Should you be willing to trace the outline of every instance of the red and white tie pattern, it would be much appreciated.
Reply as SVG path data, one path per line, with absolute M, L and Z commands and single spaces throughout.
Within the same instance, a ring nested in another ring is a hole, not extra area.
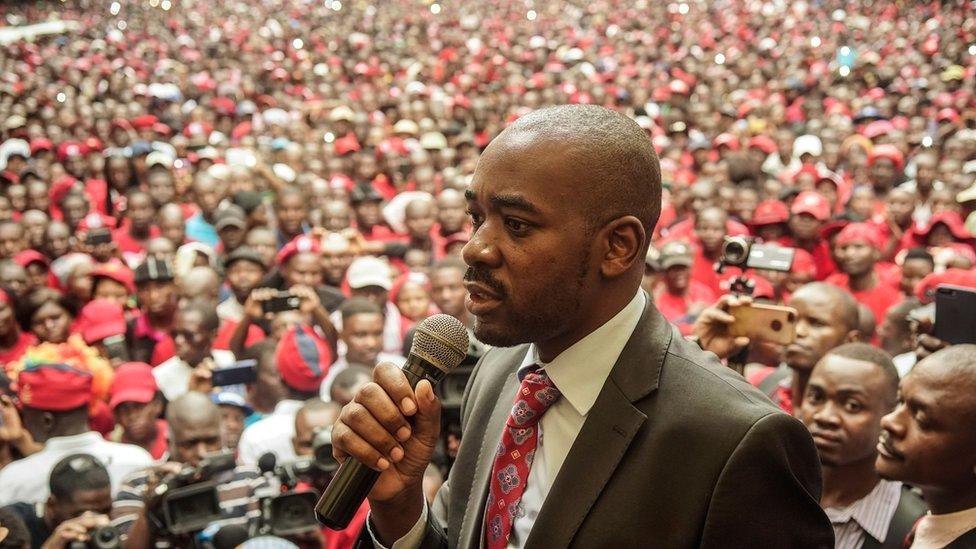
M 497 450 L 491 473 L 485 521 L 485 539 L 487 549 L 501 549 L 507 546 L 513 523 L 520 514 L 520 502 L 534 457 L 538 440 L 538 423 L 545 411 L 560 398 L 560 393 L 544 371 L 532 371 L 523 378 Z

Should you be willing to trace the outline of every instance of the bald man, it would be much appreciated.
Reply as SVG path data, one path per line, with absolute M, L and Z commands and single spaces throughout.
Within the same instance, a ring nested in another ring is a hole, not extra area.
M 221 416 L 218 406 L 207 395 L 197 392 L 190 392 L 170 402 L 165 416 L 169 425 L 171 445 L 167 463 L 132 475 L 123 483 L 113 505 L 111 516 L 113 523 L 123 535 L 126 547 L 151 547 L 157 541 L 168 540 L 174 546 L 189 546 L 190 539 L 168 534 L 164 529 L 150 530 L 146 515 L 145 497 L 150 486 L 158 485 L 183 466 L 199 466 L 204 459 L 222 451 Z M 258 501 L 255 494 L 266 488 L 266 482 L 257 469 L 246 466 L 239 466 L 217 473 L 211 480 L 216 482 L 222 524 L 238 524 L 245 525 L 259 521 L 257 517 L 248 520 L 247 514 L 257 515 Z M 160 510 L 155 507 L 148 510 L 159 516 Z
M 475 316 L 474 335 L 490 347 L 474 370 L 461 406 L 462 441 L 448 480 L 429 509 L 424 501 L 423 477 L 440 435 L 440 403 L 427 380 L 412 390 L 403 373 L 390 363 L 376 366 L 372 379 L 343 410 L 332 432 L 337 457 L 356 459 L 381 473 L 370 494 L 371 536 L 363 542 L 400 547 L 679 547 L 830 547 L 833 530 L 819 505 L 820 475 L 815 445 L 802 423 L 780 411 L 739 376 L 680 336 L 640 289 L 650 235 L 660 215 L 662 187 L 659 163 L 647 135 L 632 119 L 598 106 L 574 105 L 535 110 L 508 126 L 484 151 L 466 196 L 474 233 L 463 251 L 468 310 Z
M 198 266 L 192 268 L 178 280 L 178 284 L 181 307 L 191 302 L 202 302 L 216 306 L 218 301 L 221 282 L 220 277 L 212 267 Z
M 186 239 L 186 226 L 184 214 L 180 206 L 174 203 L 168 203 L 160 208 L 156 215 L 156 221 L 162 236 L 166 238 L 176 247 L 183 245 Z
M 460 192 L 454 189 L 445 189 L 437 196 L 437 219 L 440 235 L 445 237 L 457 232 L 463 231 L 468 220 L 466 212 L 466 203 L 464 195 Z

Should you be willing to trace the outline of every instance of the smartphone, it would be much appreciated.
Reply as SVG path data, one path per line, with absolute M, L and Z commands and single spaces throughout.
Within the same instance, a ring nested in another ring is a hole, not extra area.
M 236 362 L 232 365 L 227 367 L 214 369 L 212 372 L 212 385 L 216 387 L 221 387 L 230 385 L 247 384 L 255 382 L 257 377 L 256 367 L 258 363 L 253 358 Z
M 790 307 L 757 303 L 731 307 L 729 313 L 736 318 L 730 328 L 730 334 L 734 336 L 745 336 L 754 341 L 764 341 L 784 345 L 794 342 L 797 314 L 796 310 Z
M 262 302 L 262 308 L 265 313 L 274 313 L 299 309 L 300 298 L 287 291 L 280 291 L 273 297 L 266 301 Z
M 108 337 L 101 341 L 110 360 L 114 360 L 120 362 L 127 362 L 129 361 L 127 348 L 124 335 L 121 334 Z
M 952 344 L 959 344 L 976 343 L 976 314 L 976 291 L 970 288 L 947 285 L 939 285 L 935 291 L 935 321 L 932 336 Z
M 87 245 L 92 246 L 111 243 L 112 241 L 112 236 L 109 229 L 103 227 L 99 228 L 91 229 L 87 234 L 85 241 Z

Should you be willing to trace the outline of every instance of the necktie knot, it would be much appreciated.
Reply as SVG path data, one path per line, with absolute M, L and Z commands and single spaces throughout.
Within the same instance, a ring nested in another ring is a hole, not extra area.
M 539 369 L 529 373 L 524 377 L 518 390 L 517 397 L 507 422 L 508 426 L 523 428 L 534 426 L 549 407 L 558 400 L 561 394 L 547 374 Z

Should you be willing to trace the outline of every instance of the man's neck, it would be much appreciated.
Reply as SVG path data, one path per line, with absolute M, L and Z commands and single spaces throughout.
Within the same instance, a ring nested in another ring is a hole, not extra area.
M 871 459 L 864 459 L 853 463 L 840 466 L 823 466 L 823 490 L 821 500 L 821 507 L 826 508 L 844 508 L 867 496 L 877 485 L 880 479 L 874 468 L 875 457 L 872 453 Z
M 956 486 L 947 489 L 931 488 L 922 488 L 923 496 L 930 509 L 933 514 L 947 514 L 962 511 L 969 509 L 976 508 L 976 485 L 971 481 L 968 486 L 963 488 Z
M 154 421 L 152 426 L 147 434 L 145 440 L 135 440 L 127 436 L 129 434 L 124 431 L 121 438 L 121 442 L 136 445 L 150 452 L 152 446 L 158 435 L 157 423 Z
M 154 329 L 164 331 L 168 331 L 172 325 L 174 315 L 172 313 L 156 314 L 149 312 L 147 315 L 147 319 L 150 326 Z
M 876 288 L 878 284 L 878 277 L 873 267 L 872 269 L 860 275 L 849 275 L 848 282 L 848 286 L 853 291 L 867 291 Z
M 635 289 L 616 288 L 607 290 L 604 294 L 605 300 L 599 303 L 590 314 L 585 317 L 568 331 L 542 342 L 534 342 L 538 350 L 540 360 L 546 363 L 550 362 L 567 349 L 609 321 L 627 306 L 634 297 Z
M 140 240 L 147 240 L 150 236 L 150 226 L 140 227 L 133 225 L 129 229 L 129 234 L 133 239 Z
M 418 237 L 416 236 L 411 236 L 409 247 L 411 248 L 415 248 L 426 251 L 430 251 L 432 247 L 432 240 L 429 234 Z

